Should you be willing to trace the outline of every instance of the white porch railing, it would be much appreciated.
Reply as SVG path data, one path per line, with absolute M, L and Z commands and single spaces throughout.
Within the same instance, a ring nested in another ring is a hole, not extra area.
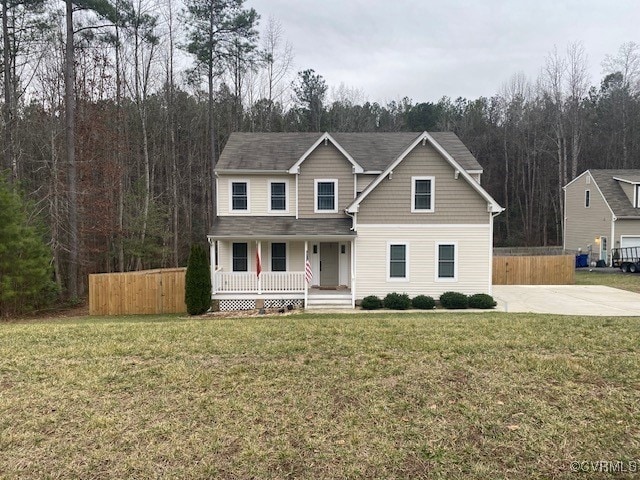
M 218 268 L 213 276 L 213 293 L 262 293 L 305 292 L 305 281 L 304 272 L 262 272 L 259 280 L 255 272 L 225 272 Z

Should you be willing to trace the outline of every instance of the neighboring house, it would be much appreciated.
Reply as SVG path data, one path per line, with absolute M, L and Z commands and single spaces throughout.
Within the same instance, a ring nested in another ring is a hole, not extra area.
M 631 170 L 587 170 L 565 186 L 564 249 L 590 254 L 590 261 L 602 260 L 610 266 L 615 249 L 627 247 L 640 247 L 640 168 Z
M 367 295 L 385 296 L 389 292 L 437 296 L 451 289 L 468 294 L 491 293 L 493 218 L 503 210 L 480 185 L 482 168 L 456 135 L 448 132 L 430 133 L 235 133 L 231 135 L 217 164 L 217 218 L 210 234 L 213 298 L 220 300 L 221 309 L 252 308 L 257 305 L 282 306 L 290 303 L 309 306 L 352 306 Z M 305 270 L 310 270 L 309 283 L 305 279 Z M 258 256 L 262 273 L 257 275 Z

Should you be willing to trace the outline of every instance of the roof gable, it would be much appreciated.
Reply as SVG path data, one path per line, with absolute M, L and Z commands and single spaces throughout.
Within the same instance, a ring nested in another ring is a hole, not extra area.
M 640 179 L 640 169 L 627 169 L 623 170 L 619 169 L 593 169 L 583 173 L 564 187 L 566 188 L 587 172 L 593 180 L 609 208 L 615 217 L 619 218 L 624 217 L 635 217 L 640 218 L 640 209 L 634 207 L 632 202 L 622 188 L 620 184 L 621 180 L 636 184 L 635 179 Z
M 330 141 L 352 165 L 354 173 L 362 173 L 365 171 L 342 146 L 327 132 L 318 139 L 313 144 L 289 169 L 288 172 L 294 174 L 299 172 L 300 165 L 304 162 L 319 145 L 324 142 L 325 144 Z
M 491 212 L 500 213 L 504 210 L 470 175 L 453 157 L 449 152 L 445 149 L 434 139 L 432 135 L 425 131 L 416 138 L 387 168 L 347 207 L 347 212 L 354 213 L 358 211 L 360 203 L 392 172 L 394 168 L 402 162 L 413 149 L 421 143 L 429 142 L 435 149 L 455 170 L 457 174 L 462 176 L 489 204 Z

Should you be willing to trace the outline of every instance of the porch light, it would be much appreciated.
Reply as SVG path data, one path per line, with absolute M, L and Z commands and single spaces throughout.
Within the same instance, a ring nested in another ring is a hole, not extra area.
M 599 245 L 600 243 L 600 237 L 595 237 L 595 244 Z

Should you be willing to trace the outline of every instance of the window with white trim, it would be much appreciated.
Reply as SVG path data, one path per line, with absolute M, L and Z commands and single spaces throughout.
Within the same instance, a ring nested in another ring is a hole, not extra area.
M 239 181 L 240 182 L 231 182 L 231 199 L 232 211 L 248 211 L 248 183 Z
M 337 185 L 338 181 L 331 179 L 326 180 L 315 179 L 315 206 L 314 211 L 317 213 L 333 213 L 337 212 L 337 203 L 336 199 L 337 191 Z
M 585 208 L 589 208 L 590 206 L 590 190 L 585 190 Z
M 438 259 L 437 272 L 437 278 L 440 280 L 455 280 L 457 276 L 456 253 L 456 245 L 453 243 L 439 243 L 437 246 Z
M 640 208 L 640 184 L 639 184 L 634 187 L 636 187 L 635 198 L 636 201 L 635 208 Z
M 434 212 L 434 186 L 435 182 L 434 177 L 430 176 L 424 177 L 412 177 L 411 195 L 412 200 L 411 211 L 415 213 L 419 212 L 428 213 Z
M 286 272 L 286 243 L 271 243 L 271 272 Z
M 287 183 L 278 181 L 270 181 L 269 184 L 270 195 L 269 212 L 285 212 L 288 210 L 287 205 Z
M 388 280 L 408 280 L 408 247 L 407 243 L 393 242 L 388 243 L 388 253 L 387 257 L 388 261 Z
M 232 248 L 232 271 L 237 272 L 248 272 L 248 243 L 233 243 Z

